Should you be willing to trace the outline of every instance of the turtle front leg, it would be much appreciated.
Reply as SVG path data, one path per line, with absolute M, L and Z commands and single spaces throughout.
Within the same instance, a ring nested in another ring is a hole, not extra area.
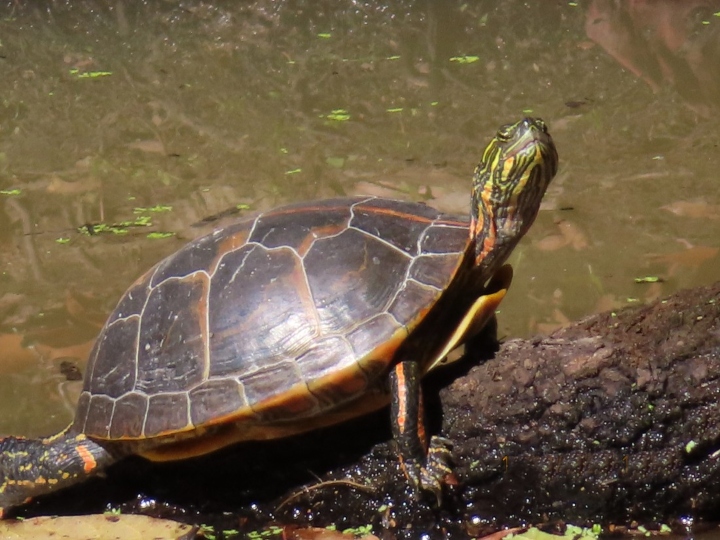
M 443 478 L 452 472 L 450 465 L 451 458 L 450 441 L 441 437 L 433 436 L 428 447 L 424 421 L 424 413 L 421 383 L 421 374 L 419 365 L 413 361 L 404 361 L 397 364 L 390 374 L 391 397 L 391 420 L 393 435 L 398 447 L 401 465 L 408 479 L 417 487 L 432 492 L 435 496 L 439 506 L 441 502 Z
M 37 496 L 52 492 L 82 481 L 111 464 L 115 459 L 105 449 L 82 434 L 70 434 L 65 431 L 53 437 L 42 439 L 31 439 L 16 437 L 8 437 L 0 439 L 0 519 L 9 508 L 20 505 Z

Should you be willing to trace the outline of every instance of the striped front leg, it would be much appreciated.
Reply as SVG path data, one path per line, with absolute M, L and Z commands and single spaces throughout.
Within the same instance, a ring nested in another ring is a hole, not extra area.
M 451 459 L 450 445 L 448 439 L 433 436 L 428 447 L 425 429 L 420 367 L 415 361 L 405 361 L 397 364 L 390 375 L 391 398 L 391 420 L 393 435 L 397 445 L 402 468 L 414 486 L 432 492 L 440 506 L 442 495 L 442 486 L 444 477 L 451 473 L 450 463 Z

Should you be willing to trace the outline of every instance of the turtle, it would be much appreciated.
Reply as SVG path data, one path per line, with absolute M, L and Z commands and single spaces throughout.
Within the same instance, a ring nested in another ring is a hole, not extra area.
M 153 267 L 128 288 L 103 327 L 90 354 L 74 420 L 62 433 L 41 439 L 7 436 L 0 440 L 0 515 L 32 498 L 82 481 L 132 453 L 156 462 L 200 456 L 241 441 L 282 438 L 339 422 L 390 405 L 392 425 L 401 465 L 413 491 L 434 493 L 439 498 L 451 464 L 449 442 L 435 435 L 428 442 L 423 423 L 420 377 L 444 361 L 448 353 L 482 330 L 507 291 L 513 273 L 505 261 L 537 216 L 542 198 L 558 167 L 557 150 L 542 119 L 525 118 L 500 128 L 485 150 L 473 176 L 470 217 L 445 214 L 425 204 L 370 196 L 336 198 L 288 205 L 230 224 L 189 243 Z

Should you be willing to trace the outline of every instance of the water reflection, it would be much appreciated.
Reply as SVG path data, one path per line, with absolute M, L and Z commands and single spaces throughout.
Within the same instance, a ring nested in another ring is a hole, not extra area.
M 712 24 L 720 15 L 720 2 L 713 0 L 694 0 L 679 2 L 671 0 L 639 0 L 627 2 L 618 2 L 611 0 L 593 0 L 587 11 L 586 29 L 588 36 L 624 67 L 643 80 L 656 92 L 660 91 L 666 83 L 672 85 L 684 102 L 696 112 L 708 118 L 717 111 L 720 95 L 720 65 L 717 60 L 720 52 L 719 24 Z

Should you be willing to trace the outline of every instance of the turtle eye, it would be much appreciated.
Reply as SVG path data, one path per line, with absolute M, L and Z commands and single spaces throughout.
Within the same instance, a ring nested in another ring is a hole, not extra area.
M 515 124 L 507 124 L 500 127 L 496 135 L 496 139 L 502 143 L 508 142 L 512 138 L 513 129 L 515 128 Z

